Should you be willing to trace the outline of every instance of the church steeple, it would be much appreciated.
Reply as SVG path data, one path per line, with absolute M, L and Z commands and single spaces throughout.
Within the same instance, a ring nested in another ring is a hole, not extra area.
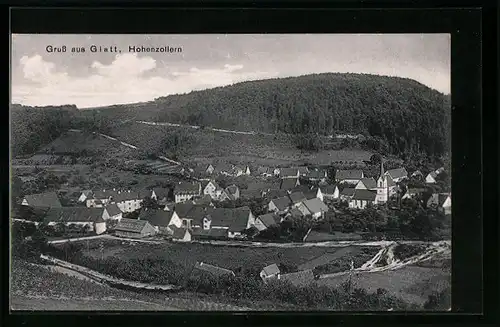
M 383 177 L 385 172 L 384 173 L 383 159 L 381 156 L 380 168 L 381 166 L 380 173 L 380 177 Z

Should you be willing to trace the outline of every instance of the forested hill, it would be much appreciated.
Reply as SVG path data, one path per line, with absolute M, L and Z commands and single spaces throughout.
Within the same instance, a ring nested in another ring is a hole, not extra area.
M 152 102 L 133 105 L 115 106 L 99 111 L 115 118 L 151 120 L 182 123 L 248 131 L 256 131 L 276 133 L 280 132 L 296 134 L 317 133 L 328 135 L 339 133 L 359 133 L 379 138 L 381 142 L 388 145 L 391 152 L 397 153 L 405 151 L 422 152 L 439 155 L 448 150 L 450 125 L 450 97 L 410 79 L 363 74 L 350 74 L 328 73 L 278 79 L 244 82 L 228 86 L 159 98 Z

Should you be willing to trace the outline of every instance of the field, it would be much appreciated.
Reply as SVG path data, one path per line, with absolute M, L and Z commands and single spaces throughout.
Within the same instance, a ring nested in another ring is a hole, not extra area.
M 210 301 L 203 298 L 198 298 L 196 294 L 186 293 L 173 294 L 166 297 L 164 293 L 142 293 L 120 290 L 73 277 L 50 269 L 45 266 L 36 265 L 13 259 L 11 269 L 11 290 L 10 302 L 12 310 L 95 310 L 99 311 L 106 310 L 144 310 L 148 311 L 161 310 L 243 310 L 247 308 L 219 302 Z
M 134 244 L 127 242 L 120 244 L 113 240 L 109 243 L 104 242 L 105 246 L 104 256 L 125 259 L 145 258 L 167 259 L 185 266 L 192 266 L 199 261 L 233 270 L 255 268 L 261 268 L 274 263 L 292 268 L 308 262 L 326 254 L 331 255 L 335 253 L 340 254 L 332 257 L 327 262 L 346 256 L 353 258 L 362 254 L 366 258 L 360 247 L 334 248 L 306 247 L 302 248 L 258 248 L 227 246 L 217 246 L 197 244 L 184 244 L 176 243 L 154 244 L 138 243 Z M 84 253 L 95 258 L 101 258 L 101 252 L 95 248 Z M 373 248 L 370 258 L 377 252 L 379 248 Z M 321 265 L 326 261 L 322 260 Z
M 353 286 L 363 288 L 370 292 L 375 292 L 379 288 L 386 289 L 392 295 L 400 297 L 410 303 L 414 303 L 419 305 L 423 305 L 433 291 L 440 291 L 451 285 L 451 274 L 449 269 L 444 269 L 437 267 L 421 267 L 414 265 L 409 265 L 397 270 L 391 271 L 360 273 L 354 274 L 352 278 Z M 349 276 L 345 275 L 318 280 L 319 285 L 326 285 L 335 287 L 348 280 Z

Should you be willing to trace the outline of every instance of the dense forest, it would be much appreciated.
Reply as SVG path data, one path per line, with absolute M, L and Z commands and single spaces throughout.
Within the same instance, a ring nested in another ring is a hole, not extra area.
M 223 87 L 158 98 L 154 101 L 139 104 L 121 105 L 80 111 L 85 120 L 91 124 L 104 121 L 149 120 L 181 123 L 246 131 L 255 131 L 280 134 L 310 135 L 304 139 L 300 137 L 300 143 L 317 148 L 317 144 L 309 144 L 312 135 L 359 134 L 368 137 L 363 143 L 375 151 L 396 154 L 420 153 L 431 156 L 440 156 L 450 152 L 451 110 L 450 95 L 444 95 L 413 80 L 364 74 L 352 74 L 326 73 L 287 78 L 245 82 Z M 96 128 L 102 130 L 107 124 L 102 124 Z

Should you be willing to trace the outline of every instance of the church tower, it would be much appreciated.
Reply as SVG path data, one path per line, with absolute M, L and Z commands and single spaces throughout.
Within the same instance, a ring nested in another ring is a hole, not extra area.
M 388 200 L 388 182 L 387 177 L 385 174 L 383 163 L 383 158 L 381 158 L 381 164 L 380 175 L 377 181 L 377 186 L 376 203 L 386 203 Z

